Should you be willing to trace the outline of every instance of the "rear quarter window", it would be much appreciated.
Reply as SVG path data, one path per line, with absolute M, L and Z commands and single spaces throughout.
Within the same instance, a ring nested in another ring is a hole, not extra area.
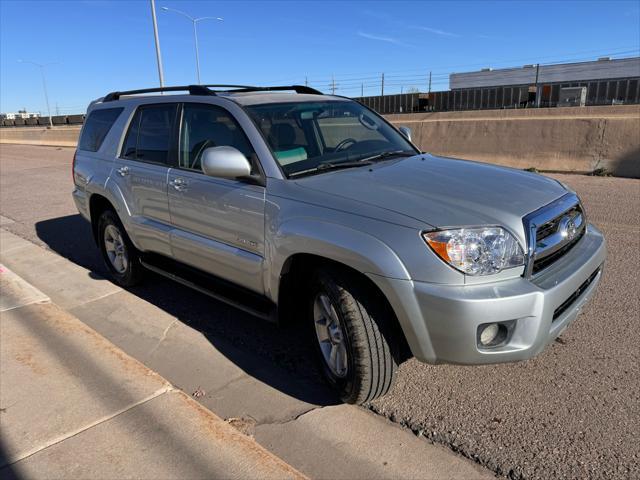
M 95 152 L 99 150 L 106 136 L 116 120 L 123 110 L 123 108 L 112 108 L 106 109 L 95 110 L 91 112 L 86 120 L 78 146 L 80 150 Z

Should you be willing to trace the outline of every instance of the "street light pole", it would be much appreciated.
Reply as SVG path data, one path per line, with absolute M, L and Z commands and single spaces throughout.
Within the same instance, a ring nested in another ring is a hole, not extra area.
M 155 0 L 150 0 L 153 26 L 156 52 L 158 70 L 160 87 L 164 87 L 164 82 L 162 60 L 160 46 L 158 30 L 157 23 L 155 5 Z
M 198 84 L 201 84 L 200 70 L 199 53 L 198 45 L 197 28 L 197 22 L 195 19 L 193 22 L 194 37 L 195 53 L 196 59 L 197 81 Z
M 18 60 L 19 63 L 29 63 L 35 65 L 40 69 L 43 87 L 43 90 L 49 119 L 50 127 L 53 127 L 52 119 L 51 114 L 48 96 L 46 84 L 46 80 L 44 71 L 44 67 L 46 66 L 55 64 L 56 62 L 46 64 L 42 64 L 30 61 Z
M 199 53 L 198 41 L 197 32 L 197 22 L 204 20 L 210 20 L 223 21 L 224 19 L 220 17 L 201 17 L 195 18 L 191 16 L 186 13 L 179 10 L 167 7 L 160 7 L 164 11 L 177 13 L 185 17 L 191 21 L 193 25 L 194 37 L 194 42 L 196 63 L 197 83 L 201 84 L 200 72 Z

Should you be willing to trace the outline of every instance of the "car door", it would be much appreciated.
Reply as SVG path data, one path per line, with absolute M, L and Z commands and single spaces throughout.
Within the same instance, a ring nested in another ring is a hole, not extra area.
M 129 214 L 126 219 L 128 233 L 132 236 L 138 248 L 144 251 L 151 251 L 171 256 L 170 236 L 171 224 L 167 193 L 167 180 L 170 158 L 176 155 L 176 117 L 178 110 L 178 104 L 164 103 L 139 106 L 131 120 L 119 157 L 116 159 L 112 177 L 117 184 Z
M 177 166 L 169 171 L 169 206 L 172 225 L 171 241 L 174 258 L 202 270 L 260 293 L 264 292 L 262 271 L 264 251 L 264 224 L 265 188 L 242 180 L 208 177 L 201 171 L 202 152 L 208 147 L 223 146 L 234 146 L 256 165 L 257 159 L 249 141 L 239 125 L 228 111 L 221 107 L 209 104 L 185 103 L 182 108 Z

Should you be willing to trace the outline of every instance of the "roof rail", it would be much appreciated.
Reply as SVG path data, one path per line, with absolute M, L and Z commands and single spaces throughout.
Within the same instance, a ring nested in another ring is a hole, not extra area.
M 212 88 L 219 88 L 240 89 L 257 89 L 262 87 L 260 87 L 243 85 L 223 84 L 207 84 L 202 86 Z
M 208 95 L 206 96 L 216 95 L 216 93 L 201 85 L 187 85 L 189 86 L 184 86 L 162 87 L 143 89 L 124 91 L 117 91 L 107 94 L 102 101 L 107 102 L 118 100 L 122 95 L 132 95 L 149 93 L 162 92 L 184 91 L 188 91 L 190 95 Z
M 320 91 L 310 87 L 301 85 L 279 86 L 266 86 L 262 87 L 254 86 L 228 85 L 204 85 L 205 87 L 220 88 L 232 88 L 234 89 L 228 93 L 242 93 L 266 91 L 294 91 L 299 94 L 303 94 L 324 95 Z

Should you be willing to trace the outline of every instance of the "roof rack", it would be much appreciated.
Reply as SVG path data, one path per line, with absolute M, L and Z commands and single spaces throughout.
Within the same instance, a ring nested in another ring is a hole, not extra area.
M 230 85 L 204 85 L 205 87 L 218 88 L 230 88 L 234 89 L 228 93 L 242 93 L 268 91 L 294 91 L 299 94 L 303 94 L 324 95 L 320 91 L 310 87 L 301 85 L 279 86 L 266 86 L 262 87 L 254 86 Z
M 208 95 L 206 96 L 216 95 L 216 93 L 201 85 L 187 85 L 189 86 L 184 86 L 162 87 L 143 89 L 124 91 L 117 91 L 109 93 L 104 97 L 103 102 L 117 101 L 121 96 L 160 92 L 188 91 L 190 95 Z
M 237 90 L 235 89 L 257 89 L 262 87 L 260 87 L 243 85 L 223 84 L 207 84 L 202 86 L 209 88 L 216 88 L 222 89 L 224 88 Z
M 211 84 L 207 85 L 194 85 L 182 86 L 162 87 L 123 91 L 117 91 L 109 93 L 104 97 L 103 102 L 109 102 L 118 100 L 121 96 L 161 92 L 188 91 L 190 95 L 196 95 L 215 96 L 216 92 L 208 88 L 231 89 L 223 91 L 230 93 L 239 93 L 277 91 L 294 91 L 299 94 L 303 94 L 324 95 L 320 91 L 310 87 L 300 85 L 282 86 L 270 86 L 260 87 L 256 86 L 236 85 Z

